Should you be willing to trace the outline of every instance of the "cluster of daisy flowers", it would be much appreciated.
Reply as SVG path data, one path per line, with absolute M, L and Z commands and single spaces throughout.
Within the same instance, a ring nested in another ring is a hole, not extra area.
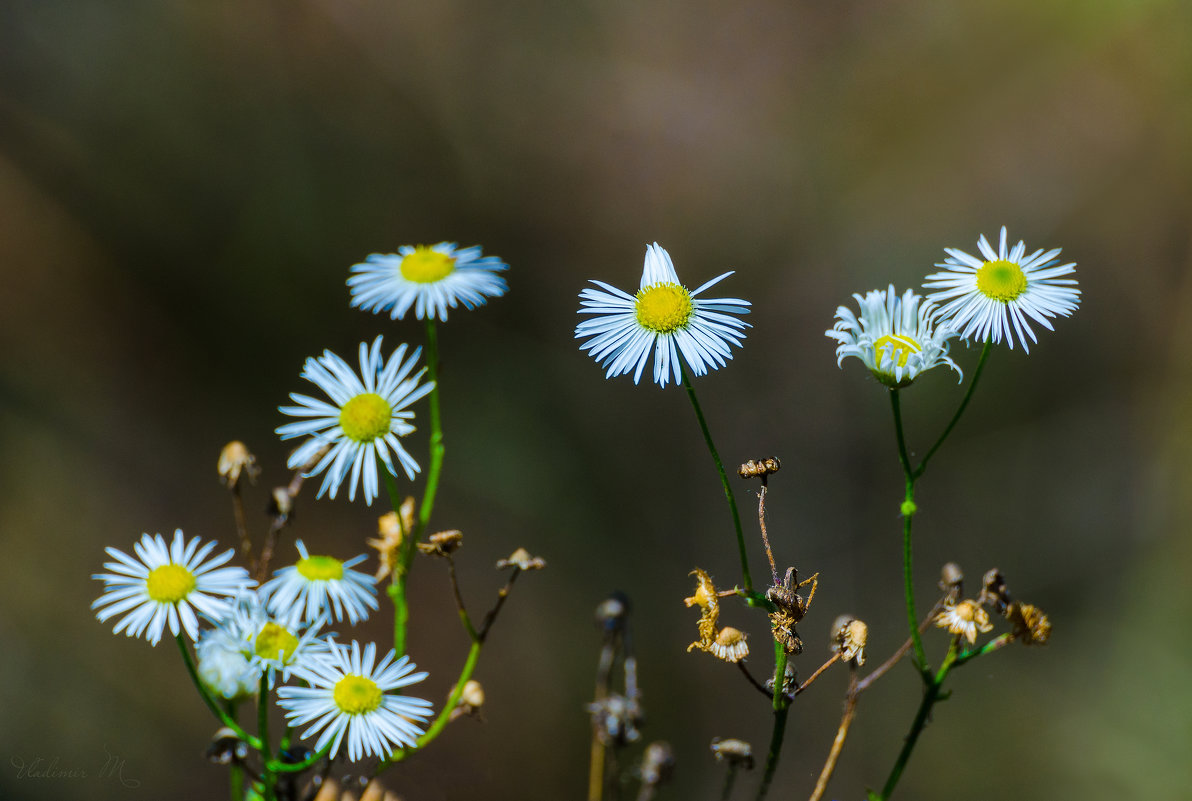
M 1051 318 L 1069 315 L 1080 304 L 1073 263 L 1058 265 L 1059 248 L 1028 254 L 1023 241 L 1010 248 L 1004 226 L 996 250 L 982 234 L 978 241 L 979 257 L 954 248 L 946 248 L 947 258 L 936 266 L 943 270 L 927 276 L 923 287 L 936 290 L 924 298 L 910 289 L 899 295 L 893 287 L 855 295 L 859 313 L 841 305 L 836 312 L 837 322 L 826 334 L 837 342 L 838 364 L 850 356 L 860 359 L 880 382 L 892 388 L 906 387 L 925 371 L 944 365 L 963 378 L 961 370 L 947 354 L 952 338 L 1021 346 L 1029 352 L 1029 342 L 1037 342 L 1032 322 L 1051 330 Z M 606 379 L 630 373 L 637 384 L 653 359 L 652 380 L 662 387 L 672 380 L 681 384 L 684 367 L 696 377 L 723 366 L 732 358 L 732 347 L 740 347 L 748 324 L 737 317 L 750 311 L 751 302 L 736 298 L 701 298 L 700 294 L 734 273 L 726 272 L 691 291 L 680 281 L 669 253 L 656 243 L 648 246 L 638 291 L 634 295 L 599 280 L 580 292 L 580 314 L 587 317 L 575 327 L 575 338 L 586 340 L 579 346 L 606 369 Z
M 234 555 L 231 549 L 208 559 L 216 543 L 185 538 L 179 529 L 168 546 L 161 535 L 144 535 L 134 546 L 135 557 L 109 547 L 108 573 L 93 576 L 105 583 L 105 593 L 92 604 L 101 622 L 122 614 L 114 630 L 158 644 L 167 625 L 173 635 L 196 642 L 197 672 L 209 693 L 230 700 L 249 697 L 260 691 L 277 689 L 278 703 L 293 726 L 311 724 L 301 735 L 304 739 L 319 734 L 318 750 L 328 746 L 333 757 L 346 736 L 348 758 L 354 761 L 368 755 L 385 757 L 396 747 L 414 747 L 431 707 L 428 702 L 392 692 L 425 678 L 406 657 L 396 658 L 392 650 L 378 661 L 375 645 L 342 645 L 321 630 L 331 621 L 360 622 L 377 606 L 374 578 L 353 569 L 365 556 L 343 561 L 327 555 L 311 555 L 300 540 L 296 543 L 301 559 L 295 564 L 277 571 L 273 579 L 258 588 L 242 567 L 221 567 Z M 294 680 L 300 685 L 276 686 Z M 208 626 L 200 630 L 199 615 Z
M 851 356 L 860 359 L 878 381 L 893 389 L 907 386 L 925 371 L 944 364 L 962 377 L 959 367 L 947 356 L 951 338 L 998 344 L 1004 340 L 1011 349 L 1018 342 L 1029 353 L 1029 342 L 1037 342 L 1031 321 L 1051 330 L 1051 318 L 1069 315 L 1079 304 L 1080 290 L 1076 288 L 1073 263 L 1058 265 L 1060 249 L 1038 250 L 1027 256 L 1024 241 L 1008 248 L 1007 229 L 1002 227 L 996 251 L 983 234 L 978 241 L 979 257 L 954 248 L 946 248 L 947 258 L 936 265 L 943 271 L 926 276 L 923 287 L 936 290 L 923 299 L 910 289 L 899 297 L 893 286 L 854 296 L 859 306 L 859 315 L 843 305 L 837 309 L 835 326 L 825 334 L 838 342 L 838 363 Z

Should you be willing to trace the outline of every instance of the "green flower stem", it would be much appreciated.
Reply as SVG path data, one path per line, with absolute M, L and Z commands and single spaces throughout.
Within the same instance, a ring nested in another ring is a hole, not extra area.
M 216 703 L 198 676 L 194 661 L 180 632 L 176 639 L 189 675 L 200 695 L 213 714 L 226 726 L 236 732 L 239 737 L 251 747 L 259 751 L 262 745 L 260 739 L 248 733 Z
M 720 457 L 711 437 L 709 429 L 692 385 L 685 369 L 681 369 L 682 381 L 697 417 L 703 436 L 717 468 L 730 509 L 736 534 L 745 594 L 750 605 L 757 605 L 749 568 L 747 551 L 737 506 Z
M 767 794 L 778 764 L 791 702 L 784 690 L 786 669 L 788 661 L 788 653 L 779 643 L 775 642 L 775 668 L 771 703 L 774 714 L 773 726 L 762 780 L 756 798 L 761 801 Z
M 429 448 L 429 461 L 424 490 L 417 518 L 412 532 L 404 531 L 399 563 L 394 569 L 392 582 L 387 591 L 394 606 L 394 649 L 398 658 L 405 654 L 409 616 L 406 594 L 406 583 L 416 549 L 416 544 L 426 529 L 433 509 L 439 483 L 445 451 L 441 420 L 439 389 L 437 333 L 433 319 L 425 319 L 427 373 L 434 386 L 428 397 L 431 430 Z M 392 475 L 380 465 L 392 504 L 400 526 L 402 498 Z
M 727 767 L 726 774 L 720 797 L 721 801 L 728 801 L 731 797 L 732 792 L 734 785 L 738 767 L 735 761 L 729 761 Z
M 230 797 L 231 801 L 243 801 L 244 797 L 243 782 L 244 776 L 243 769 L 238 762 L 233 762 L 230 769 L 229 779 L 230 785 Z
M 959 666 L 973 659 L 993 652 L 1009 644 L 1014 641 L 1014 633 L 1005 633 L 988 642 L 980 648 L 963 652 L 955 660 L 954 667 Z
M 915 511 L 914 492 L 916 477 L 910 466 L 902 421 L 899 389 L 891 389 L 890 396 L 900 461 L 904 473 L 905 489 L 904 501 L 901 512 L 903 519 L 903 562 L 905 606 L 916 666 L 926 681 L 930 681 L 930 669 L 920 635 L 914 592 L 912 564 L 912 522 Z
M 444 707 L 428 729 L 417 739 L 415 749 L 403 748 L 395 750 L 389 757 L 378 766 L 377 773 L 406 758 L 413 750 L 421 748 L 433 741 L 443 731 L 450 719 L 451 712 L 455 709 L 462 695 L 465 685 L 470 679 L 478 662 L 483 643 L 480 639 L 474 639 L 470 648 L 466 660 L 454 687 Z
M 261 744 L 259 749 L 265 768 L 262 773 L 262 779 L 265 789 L 265 795 L 267 799 L 271 799 L 275 796 L 276 777 L 270 766 L 273 761 L 269 742 L 268 725 L 268 705 L 269 699 L 268 670 L 264 670 L 261 675 L 258 696 L 258 734 Z
M 884 801 L 890 797 L 911 755 L 919 737 L 929 717 L 932 708 L 940 699 L 942 686 L 957 657 L 958 635 L 952 642 L 939 670 L 929 682 L 909 732 L 905 739 L 904 745 L 878 798 Z
M 974 371 L 972 379 L 954 415 L 937 440 L 931 447 L 911 475 L 917 480 L 924 472 L 929 461 L 950 434 L 965 410 L 974 392 L 992 348 L 992 343 L 987 340 L 984 344 L 978 363 Z

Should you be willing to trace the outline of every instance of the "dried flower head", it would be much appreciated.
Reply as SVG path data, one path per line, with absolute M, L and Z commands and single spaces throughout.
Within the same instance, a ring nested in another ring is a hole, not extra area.
M 955 604 L 961 599 L 964 576 L 961 568 L 956 562 L 947 562 L 941 569 L 941 576 L 938 586 L 944 595 L 944 599 L 947 604 Z
M 937 615 L 935 622 L 936 626 L 942 628 L 947 628 L 949 632 L 955 635 L 962 635 L 971 643 L 975 642 L 978 630 L 983 633 L 992 629 L 987 612 L 975 602 L 970 600 L 964 600 L 957 604 L 949 606 Z
M 612 632 L 624 628 L 630 609 L 629 599 L 624 593 L 615 592 L 598 604 L 595 613 L 596 622 L 607 632 Z
M 736 628 L 725 626 L 717 635 L 714 641 L 705 649 L 718 658 L 731 663 L 737 663 L 746 657 L 749 652 L 745 634 Z
M 242 762 L 248 755 L 249 747 L 232 728 L 224 727 L 216 731 L 206 750 L 206 759 L 216 765 L 227 765 L 234 762 Z
M 698 628 L 700 640 L 688 647 L 688 652 L 695 648 L 706 650 L 710 647 L 716 636 L 716 629 L 719 613 L 719 596 L 708 574 L 700 568 L 696 568 L 689 575 L 697 576 L 697 587 L 693 596 L 684 599 L 684 603 L 688 607 L 699 605 L 701 609 L 701 616 L 698 622 Z
M 752 769 L 754 765 L 751 743 L 735 738 L 728 738 L 722 739 L 718 737 L 712 740 L 710 747 L 717 761 L 725 761 L 735 766 L 743 766 L 747 769 Z
M 642 710 L 636 699 L 617 694 L 613 694 L 586 705 L 587 709 L 592 716 L 599 741 L 604 745 L 621 746 L 634 742 L 641 737 L 637 726 L 645 719 Z
M 1014 602 L 1007 608 L 1006 616 L 1013 627 L 1015 637 L 1028 645 L 1045 645 L 1049 639 L 1051 631 L 1051 624 L 1046 614 L 1033 605 L 1018 602 Z
M 483 720 L 482 710 L 485 700 L 485 693 L 480 683 L 475 680 L 469 680 L 464 685 L 458 700 L 448 719 L 453 721 L 462 716 L 474 717 L 479 720 Z M 451 693 L 454 693 L 454 686 Z
M 796 670 L 792 660 L 788 660 L 785 668 L 783 680 L 783 693 L 788 696 L 793 698 L 795 691 L 799 684 Z M 772 694 L 774 689 L 774 680 L 772 676 L 763 684 L 768 693 Z
M 528 570 L 536 570 L 545 568 L 546 564 L 545 560 L 539 557 L 532 557 L 528 551 L 524 548 L 518 548 L 508 558 L 499 560 L 495 565 L 499 569 L 513 567 L 523 571 Z
M 272 490 L 271 495 L 270 502 L 268 506 L 268 514 L 274 518 L 278 524 L 284 524 L 289 518 L 293 512 L 293 505 L 294 497 L 290 492 L 288 487 L 277 487 Z
M 431 535 L 426 543 L 421 542 L 417 543 L 418 550 L 424 554 L 438 556 L 448 556 L 462 546 L 463 533 L 458 530 L 449 530 L 435 533 Z
M 366 544 L 378 550 L 380 564 L 376 576 L 378 582 L 390 574 L 398 563 L 401 546 L 404 540 L 404 533 L 412 530 L 414 523 L 414 512 L 415 502 L 413 497 L 407 497 L 400 507 L 400 519 L 397 512 L 390 512 L 380 517 L 378 523 L 379 539 L 366 539 Z
M 842 616 L 836 620 L 833 630 L 833 650 L 839 652 L 843 661 L 854 661 L 857 667 L 864 665 L 865 655 L 864 649 L 867 643 L 868 629 L 864 622 L 849 616 Z
M 760 460 L 750 460 L 740 465 L 738 472 L 741 478 L 746 479 L 759 477 L 764 478 L 769 475 L 778 472 L 781 466 L 780 460 L 776 457 L 771 457 Z
M 666 741 L 653 741 L 645 748 L 640 769 L 641 779 L 644 785 L 654 788 L 668 781 L 673 773 L 675 762 L 675 757 L 672 747 Z
M 231 489 L 237 486 L 242 474 L 246 475 L 250 482 L 255 480 L 259 472 L 255 457 L 243 442 L 233 441 L 225 445 L 220 454 L 217 467 L 221 481 Z
M 986 572 L 983 578 L 983 587 L 978 600 L 981 605 L 990 607 L 1000 614 L 1006 614 L 1008 607 L 1012 600 L 1003 576 L 997 568 L 993 568 Z

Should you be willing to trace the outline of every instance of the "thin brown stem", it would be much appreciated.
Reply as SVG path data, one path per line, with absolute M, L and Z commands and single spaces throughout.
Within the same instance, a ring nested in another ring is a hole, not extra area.
M 738 667 L 753 687 L 757 689 L 761 693 L 769 700 L 772 695 L 771 691 L 767 690 L 764 685 L 757 681 L 755 677 L 750 672 L 743 661 L 736 662 Z
M 506 584 L 498 593 L 498 597 L 494 606 L 485 616 L 480 629 L 476 634 L 476 641 L 483 643 L 488 635 L 498 615 L 507 599 L 516 580 L 522 571 L 515 565 Z
M 794 694 L 797 695 L 801 693 L 811 685 L 822 673 L 839 660 L 841 656 L 841 652 L 835 652 L 833 656 L 817 669 L 808 679 L 803 682 L 795 689 Z
M 458 582 L 454 563 L 454 559 L 448 553 L 445 557 L 447 562 L 449 577 L 457 607 L 459 617 L 470 638 L 474 641 L 478 639 L 478 634 L 473 625 L 466 609 Z
M 823 795 L 835 769 L 839 756 L 843 749 L 851 723 L 855 715 L 859 691 L 855 665 L 850 664 L 850 684 L 846 695 L 844 709 L 839 727 L 828 755 L 809 801 L 819 801 Z
M 281 490 L 284 496 L 284 502 L 279 498 L 274 498 L 274 512 L 262 548 L 260 557 L 255 566 L 254 575 L 258 583 L 264 582 L 268 576 L 268 570 L 278 535 L 292 517 L 292 505 L 301 490 L 307 474 L 322 458 L 331 446 L 326 445 L 314 454 L 310 460 L 294 472 L 288 485 Z
M 914 641 L 908 638 L 892 656 L 858 683 L 857 693 L 862 692 L 888 671 L 909 652 Z M 922 633 L 928 628 L 942 607 L 942 601 L 937 601 L 917 629 Z
M 779 585 L 779 579 L 776 564 L 768 537 L 765 521 L 765 499 L 767 491 L 766 475 L 763 475 L 761 489 L 759 493 L 758 515 L 761 534 L 766 553 L 771 568 L 773 585 Z
M 245 564 L 253 566 L 252 543 L 248 533 L 239 479 L 230 486 L 232 498 L 234 522 L 241 547 L 241 554 Z

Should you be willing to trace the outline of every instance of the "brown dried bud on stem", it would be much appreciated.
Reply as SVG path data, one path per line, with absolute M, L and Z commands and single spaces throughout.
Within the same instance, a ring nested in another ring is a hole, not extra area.
M 532 557 L 528 551 L 524 548 L 518 548 L 507 558 L 499 560 L 496 564 L 497 569 L 503 569 L 511 567 L 515 567 L 523 571 L 530 570 L 536 570 L 546 568 L 546 561 L 540 557 Z
M 731 738 L 722 739 L 718 737 L 712 740 L 710 748 L 718 761 L 724 761 L 737 766 L 742 766 L 749 770 L 754 767 L 752 748 L 750 743 L 739 739 Z
M 764 477 L 779 471 L 781 464 L 780 460 L 776 456 L 759 460 L 750 460 L 740 465 L 738 469 L 739 476 L 744 479 Z
M 217 467 L 221 481 L 230 488 L 234 488 L 238 485 L 242 475 L 247 476 L 250 482 L 254 482 L 260 471 L 256 461 L 256 457 L 250 452 L 245 444 L 239 441 L 233 441 L 225 445 L 220 454 Z

